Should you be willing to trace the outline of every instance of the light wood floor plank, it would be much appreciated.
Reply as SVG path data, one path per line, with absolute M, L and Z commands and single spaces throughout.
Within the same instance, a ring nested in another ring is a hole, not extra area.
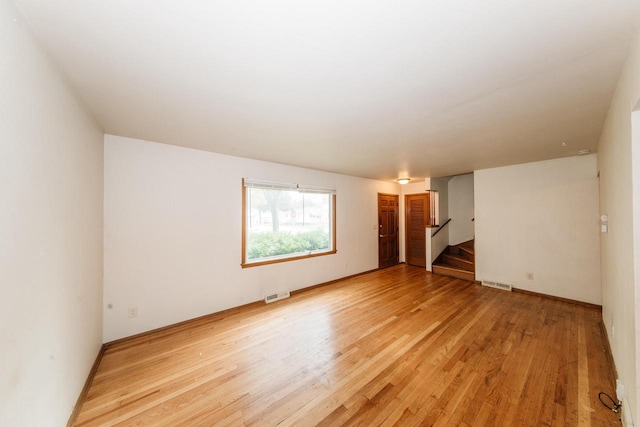
M 113 345 L 106 350 L 76 421 L 77 426 L 140 425 L 169 426 L 181 425 L 280 426 L 320 425 L 325 426 L 416 426 L 425 425 L 494 426 L 545 425 L 593 426 L 620 425 L 617 416 L 602 406 L 596 398 L 601 390 L 613 395 L 615 385 L 601 326 L 601 310 L 534 295 L 493 290 L 464 280 L 433 275 L 413 266 L 398 266 L 296 293 L 290 298 L 270 305 L 254 304 L 210 316 Z

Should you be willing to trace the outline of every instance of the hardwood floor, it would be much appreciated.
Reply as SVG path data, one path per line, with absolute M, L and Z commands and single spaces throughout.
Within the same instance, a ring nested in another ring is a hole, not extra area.
M 107 348 L 76 421 L 77 426 L 111 425 L 210 426 L 237 425 L 274 426 L 341 425 L 534 426 L 583 426 L 620 425 L 617 415 L 602 406 L 597 397 L 600 390 L 614 395 L 614 380 L 600 324 L 601 310 L 540 297 L 485 288 L 471 282 L 427 273 L 420 268 L 401 265 L 295 294 L 289 299 L 268 305 L 256 304 L 199 319 L 189 324 Z

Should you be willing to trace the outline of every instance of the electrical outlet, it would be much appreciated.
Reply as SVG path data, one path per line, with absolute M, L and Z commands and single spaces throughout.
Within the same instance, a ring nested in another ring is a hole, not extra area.
M 129 308 L 128 313 L 128 317 L 130 318 L 134 318 L 138 316 L 138 308 L 136 307 L 132 307 L 134 308 Z

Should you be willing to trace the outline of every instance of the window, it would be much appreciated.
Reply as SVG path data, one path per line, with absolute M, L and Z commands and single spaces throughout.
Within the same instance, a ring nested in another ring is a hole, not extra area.
M 294 184 L 274 183 L 244 179 L 243 184 L 243 243 L 242 266 L 248 267 L 292 260 L 336 253 L 335 230 L 335 190 Z

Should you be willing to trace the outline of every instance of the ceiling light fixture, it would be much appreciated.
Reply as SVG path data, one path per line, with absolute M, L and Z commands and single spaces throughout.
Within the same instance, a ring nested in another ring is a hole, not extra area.
M 397 182 L 402 185 L 406 184 L 410 182 L 410 178 L 399 178 L 398 177 Z
M 582 149 L 577 152 L 578 155 L 584 155 L 592 153 L 590 149 Z

